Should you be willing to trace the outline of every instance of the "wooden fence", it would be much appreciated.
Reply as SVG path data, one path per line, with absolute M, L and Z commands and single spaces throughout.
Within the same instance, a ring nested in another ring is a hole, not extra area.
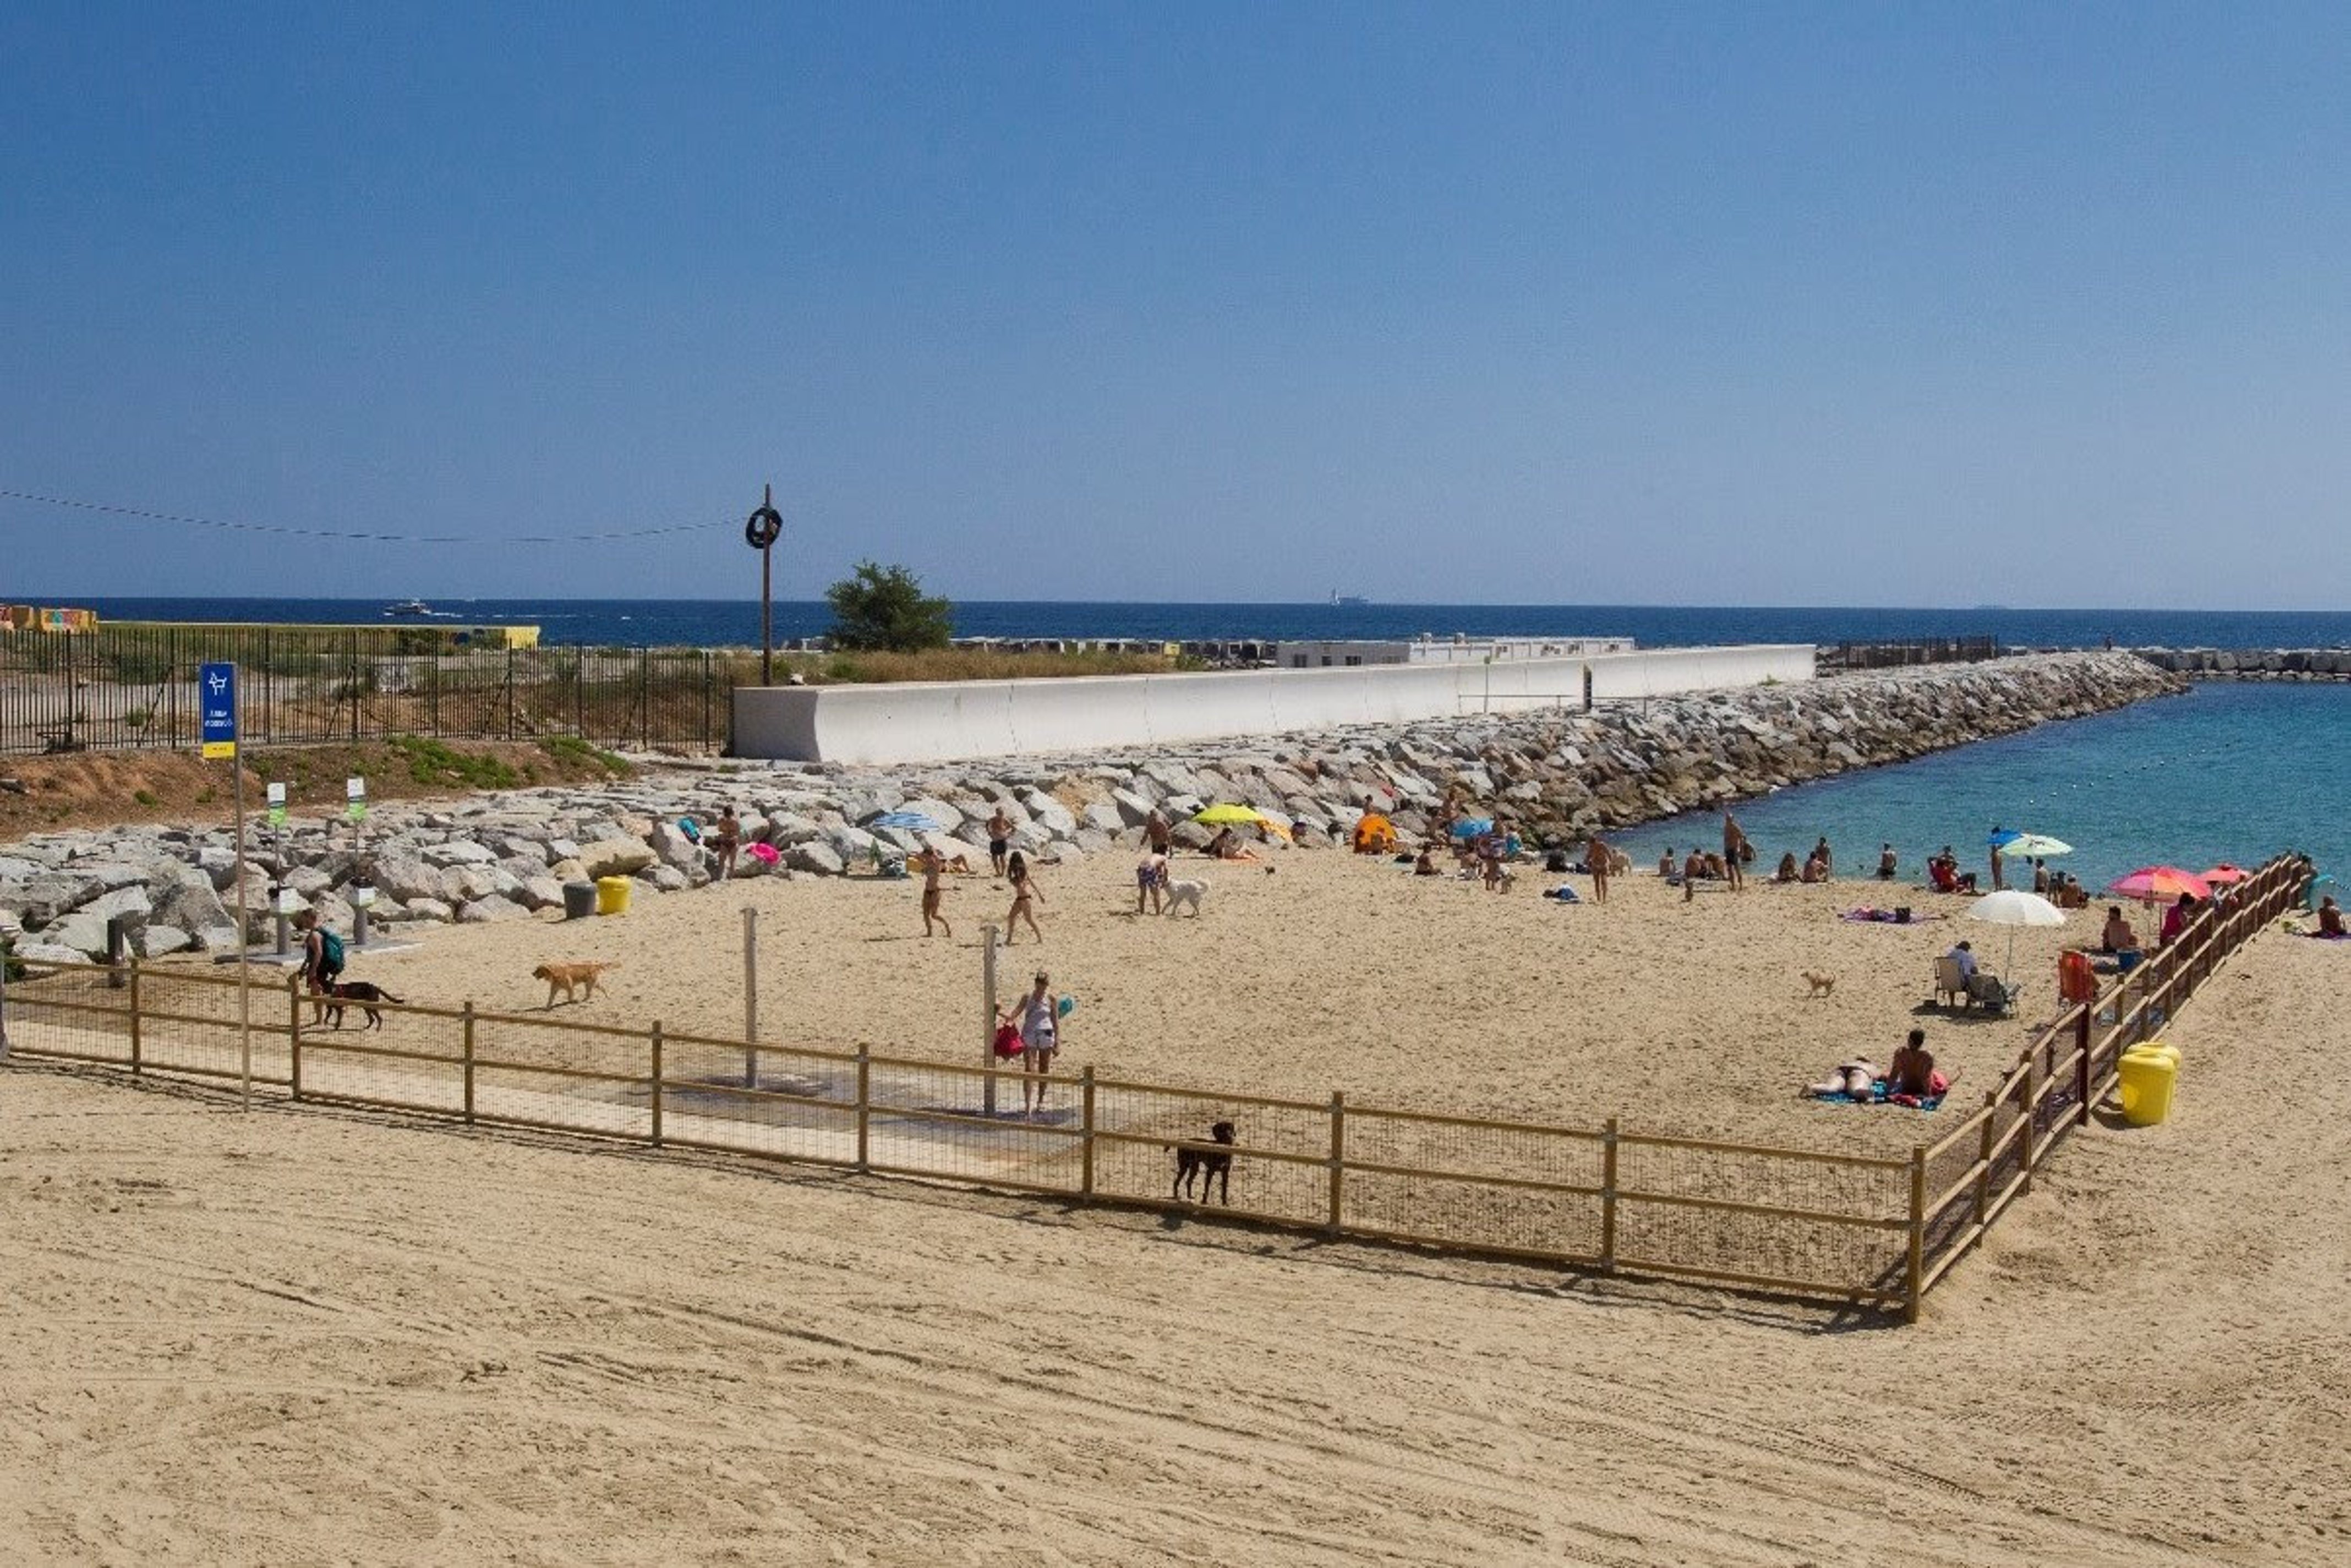
M 1918 1301 L 2031 1186 L 2036 1171 L 2114 1087 L 2124 1051 L 2156 1035 L 2223 961 L 2304 896 L 2314 871 L 2305 858 L 2283 854 L 2268 862 L 2216 906 L 2210 906 L 2172 943 L 2090 999 L 2074 1003 L 2035 1037 L 1975 1112 L 1933 1144 L 1916 1150 L 1914 1213 L 1905 1297 L 1914 1318 Z
M 1916 1319 L 1926 1292 L 1997 1218 L 2111 1081 L 2119 1051 L 2159 1024 L 2230 952 L 2292 900 L 2308 875 L 2307 862 L 2279 860 L 2257 873 L 2233 903 L 2093 1004 L 2071 1009 L 2034 1041 L 1978 1113 L 1904 1157 L 1722 1143 L 1630 1131 L 1616 1118 L 1595 1129 L 1509 1122 L 1359 1103 L 1339 1093 L 1313 1101 L 1176 1088 L 1082 1073 L 1057 1079 L 1037 1115 L 1018 1114 L 1022 1073 L 808 1043 L 730 1040 L 479 1010 L 383 1003 L 380 1032 L 352 1003 L 340 1030 L 319 1029 L 291 983 L 252 988 L 244 1031 L 235 977 L 186 966 L 30 965 L 0 1001 L 0 1041 L 27 1055 L 253 1083 L 296 1101 L 359 1104 L 483 1124 L 529 1127 L 1134 1206 L 1190 1209 L 1173 1191 L 1172 1145 L 1200 1142 L 1215 1120 L 1236 1122 L 1229 1215 L 1289 1229 L 1866 1304 Z

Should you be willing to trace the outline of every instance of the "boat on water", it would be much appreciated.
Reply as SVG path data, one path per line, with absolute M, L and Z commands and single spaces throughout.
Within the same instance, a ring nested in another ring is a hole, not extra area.
M 393 602 L 385 606 L 381 612 L 384 617 L 429 617 L 435 613 L 425 601 L 415 598 Z
M 1359 595 L 1343 595 L 1334 589 L 1332 592 L 1329 602 L 1333 606 L 1364 606 L 1369 603 L 1368 598 Z

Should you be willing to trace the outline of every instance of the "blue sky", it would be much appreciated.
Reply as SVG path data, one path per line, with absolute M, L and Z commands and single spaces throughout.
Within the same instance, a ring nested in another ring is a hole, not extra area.
M 1083 5 L 790 7 L 130 5 L 17 0 L 0 31 L 0 488 L 275 527 L 495 538 L 705 523 L 701 532 L 586 545 L 343 543 L 205 530 L 0 499 L 0 599 L 169 593 L 723 596 L 756 591 L 738 519 L 772 479 L 788 521 L 778 592 L 811 598 L 862 555 L 902 563 L 954 597 L 1299 601 L 1344 590 L 1413 601 L 2338 607 L 2350 602 L 2351 423 L 2351 30 L 2335 6 Z

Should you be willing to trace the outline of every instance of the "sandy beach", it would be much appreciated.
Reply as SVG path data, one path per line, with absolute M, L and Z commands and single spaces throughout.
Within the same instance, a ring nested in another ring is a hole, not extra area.
M 2091 1127 L 1907 1330 L 1842 1311 L 1308 1240 L 1240 1227 L 272 1103 L 244 1115 L 215 1093 L 31 1068 L 0 1076 L 0 1166 L 15 1322 L 0 1354 L 0 1540 L 20 1562 L 893 1563 L 2331 1563 L 2351 1548 L 2351 1476 L 2335 1440 L 2351 1408 L 2351 1341 L 2338 1312 L 2351 1241 L 2336 1185 L 2351 1097 L 2335 1072 L 2351 1022 L 2291 998 L 2340 988 L 2335 946 L 2271 935 L 2227 967 L 2173 1030 L 2189 1065 L 2174 1121 L 2151 1132 Z M 1703 893 L 1691 903 L 1642 874 L 1598 908 L 1479 890 L 1335 854 L 1291 852 L 1262 869 L 1218 866 L 1204 919 L 1136 920 L 1124 859 L 1044 869 L 1046 942 L 1006 958 L 1008 987 L 1041 957 L 1074 996 L 1070 1064 L 1170 1082 L 1581 1122 L 1619 1113 L 1645 1125 L 1845 1147 L 1907 1148 L 1932 1117 L 1799 1103 L 1794 1087 L 1856 1046 L 1890 1046 L 1927 993 L 1930 956 L 1964 935 L 1997 964 L 2007 936 L 1956 918 L 1906 929 L 1838 922 L 1878 883 Z M 752 881 L 640 903 L 623 920 L 445 929 L 352 970 L 415 1000 L 536 1009 L 544 958 L 619 958 L 610 991 L 572 1016 L 728 1034 L 741 1028 L 740 907 L 763 912 L 763 1034 L 964 1061 L 977 1054 L 977 927 L 1003 901 L 983 877 L 949 894 L 956 937 L 924 941 L 912 883 Z M 1988 1082 L 2049 1005 L 2056 931 L 2020 936 L 2021 1019 L 1925 1022 L 1939 1055 Z M 2219 1092 L 2247 1081 L 2303 1085 L 2286 1099 Z M 1834 971 L 1835 994 L 1810 1001 L 1799 969 Z

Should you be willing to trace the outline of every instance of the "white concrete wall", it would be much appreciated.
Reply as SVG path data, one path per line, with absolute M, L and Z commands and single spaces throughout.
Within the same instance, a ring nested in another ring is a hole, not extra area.
M 1146 746 L 1454 716 L 1483 710 L 1506 713 L 1582 704 L 1583 674 L 1589 667 L 1595 701 L 1612 701 L 1813 677 L 1814 650 L 1808 644 L 1637 651 L 1578 659 L 1498 661 L 1490 665 L 1390 665 L 1023 680 L 799 687 L 738 687 L 734 694 L 735 744 L 738 756 L 810 761 L 887 764 Z

